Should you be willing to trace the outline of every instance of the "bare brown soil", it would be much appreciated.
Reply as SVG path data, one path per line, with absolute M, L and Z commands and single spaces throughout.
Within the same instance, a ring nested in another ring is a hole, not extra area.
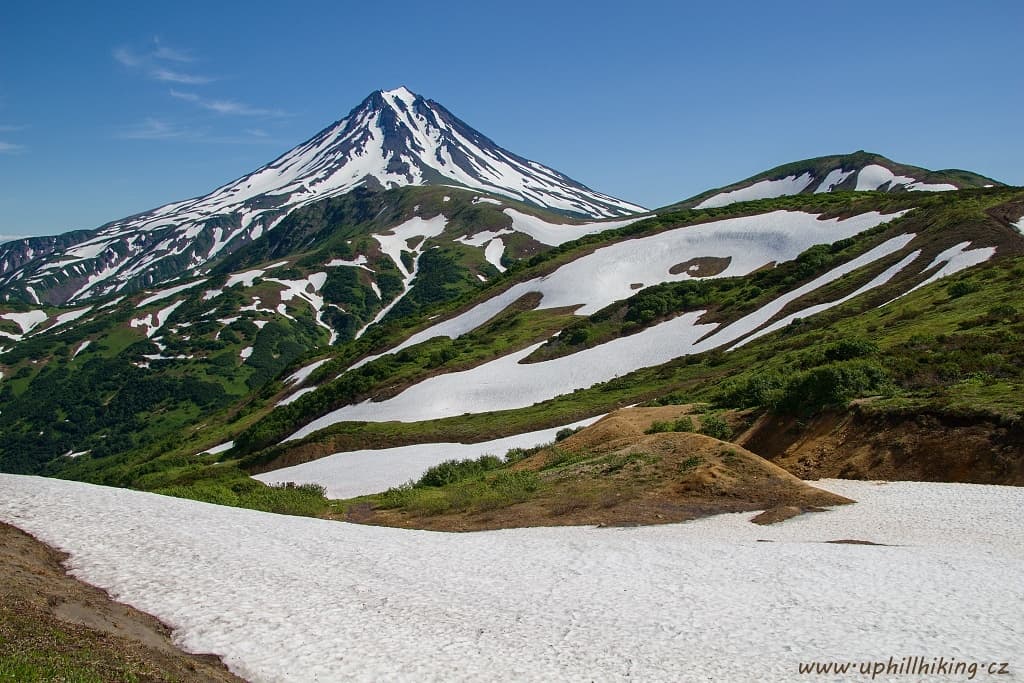
M 836 478 L 868 480 L 898 480 L 1012 485 L 1024 486 L 1024 428 L 1002 425 L 993 419 L 981 417 L 962 417 L 925 413 L 902 415 L 864 413 L 855 407 L 846 411 L 826 413 L 804 421 L 791 417 L 765 415 L 758 420 L 736 441 L 803 479 Z
M 118 680 L 204 682 L 239 682 L 243 680 L 231 674 L 216 656 L 187 654 L 171 642 L 170 629 L 154 617 L 111 599 L 105 592 L 66 575 L 61 563 L 68 557 L 16 528 L 0 522 L 0 657 L 21 657 L 44 651 L 47 657 L 83 661 L 104 680 Z
M 698 257 L 676 264 L 669 269 L 669 273 L 674 275 L 682 273 L 686 273 L 692 277 L 709 277 L 717 275 L 725 271 L 731 262 L 732 257 Z
M 813 487 L 744 448 L 700 434 L 679 432 L 644 434 L 654 420 L 673 420 L 686 413 L 690 406 L 669 406 L 620 410 L 572 436 L 515 464 L 511 469 L 536 471 L 543 485 L 527 501 L 486 509 L 472 508 L 435 514 L 409 509 L 377 509 L 365 504 L 348 509 L 346 519 L 353 522 L 448 531 L 464 531 L 517 527 L 569 525 L 641 525 L 677 522 L 727 512 L 774 510 L 772 519 L 763 516 L 758 523 L 771 523 L 802 513 L 854 501 Z

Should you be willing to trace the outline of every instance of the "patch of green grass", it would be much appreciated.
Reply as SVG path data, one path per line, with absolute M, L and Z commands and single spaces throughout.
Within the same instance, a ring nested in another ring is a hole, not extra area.
M 240 507 L 274 513 L 315 517 L 326 511 L 327 505 L 324 487 L 316 484 L 305 484 L 297 485 L 290 482 L 269 486 L 250 478 L 246 477 L 230 481 L 201 479 L 188 484 L 181 484 L 155 489 L 155 493 L 234 507 Z
M 631 452 L 626 454 L 616 455 L 609 455 L 596 460 L 594 464 L 600 467 L 600 473 L 604 475 L 614 474 L 621 471 L 634 466 L 640 466 L 656 462 L 658 458 L 650 454 L 641 452 Z
M 686 473 L 698 467 L 704 463 L 704 459 L 700 456 L 690 456 L 679 465 L 679 469 L 681 473 Z
M 0 610 L 0 683 L 23 683 L 135 683 L 140 680 L 157 680 L 159 674 L 143 662 L 110 646 L 108 641 L 96 633 L 75 625 L 65 625 L 34 610 L 21 610 L 12 605 L 1 605 Z
M 550 454 L 542 467 L 543 470 L 553 470 L 580 463 L 593 458 L 593 454 L 585 450 L 571 450 L 555 446 L 551 448 Z
M 429 486 L 440 487 L 459 482 L 467 479 L 478 478 L 486 472 L 497 468 L 503 465 L 504 461 L 496 456 L 485 454 L 476 459 L 454 460 L 448 460 L 428 468 L 415 485 L 419 487 Z
M 733 434 L 733 430 L 725 420 L 721 416 L 714 414 L 709 414 L 702 417 L 701 424 L 700 433 L 715 438 L 722 440 L 727 440 L 731 438 Z
M 536 472 L 500 470 L 495 472 L 460 478 L 441 486 L 417 485 L 408 484 L 390 489 L 377 496 L 364 497 L 360 500 L 369 500 L 382 509 L 401 509 L 416 515 L 435 515 L 450 512 L 482 511 L 505 507 L 529 499 L 542 485 Z
M 650 434 L 670 432 L 695 432 L 696 428 L 692 418 L 687 415 L 673 421 L 653 421 L 650 426 L 645 431 L 646 434 Z
M 110 680 L 87 664 L 74 661 L 70 657 L 44 652 L 36 652 L 5 656 L 0 654 L 0 682 L 23 683 L 50 683 L 57 681 L 68 683 L 106 683 Z M 138 680 L 136 676 L 125 672 L 119 680 L 133 682 Z

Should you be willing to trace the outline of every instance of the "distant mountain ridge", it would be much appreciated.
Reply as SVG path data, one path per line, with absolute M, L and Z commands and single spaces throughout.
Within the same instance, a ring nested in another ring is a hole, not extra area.
M 700 209 L 721 207 L 737 202 L 791 195 L 841 191 L 881 191 L 892 192 L 915 191 L 948 191 L 975 187 L 1004 186 L 1000 182 L 973 172 L 956 169 L 934 171 L 893 161 L 881 155 L 860 150 L 851 154 L 818 157 L 785 164 L 724 187 L 709 190 L 667 208 L 671 209 L 688 208 Z
M 0 300 L 55 305 L 78 303 L 117 294 L 128 294 L 180 278 L 209 274 L 234 253 L 252 246 L 259 251 L 266 236 L 294 212 L 359 190 L 373 192 L 405 187 L 444 186 L 487 193 L 494 204 L 520 203 L 525 210 L 539 212 L 547 228 L 582 218 L 635 220 L 644 208 L 591 190 L 555 170 L 508 152 L 460 120 L 441 105 L 403 88 L 372 93 L 345 117 L 267 165 L 205 195 L 118 220 L 91 231 L 81 230 L 54 236 L 24 238 L 0 244 Z M 791 195 L 844 191 L 939 191 L 1004 185 L 990 178 L 962 170 L 933 171 L 896 162 L 877 154 L 860 151 L 851 154 L 820 157 L 783 165 L 722 188 L 710 190 L 658 211 L 719 208 L 740 202 Z M 505 231 L 523 232 L 511 217 L 503 217 L 489 225 L 495 239 Z M 410 212 L 428 220 L 451 209 L 424 208 L 417 204 Z M 578 231 L 562 225 L 545 244 L 559 244 Z M 583 232 L 598 232 L 623 223 L 591 223 Z M 513 259 L 528 255 L 529 248 L 520 248 Z
M 569 216 L 596 219 L 628 216 L 645 211 L 642 207 L 598 193 L 550 168 L 506 151 L 435 102 L 402 88 L 372 93 L 345 117 L 271 163 L 204 196 L 174 203 L 110 223 L 92 231 L 79 231 L 60 236 L 22 239 L 0 245 L 0 288 L 27 302 L 56 304 L 81 301 L 118 292 L 131 292 L 183 275 L 199 275 L 208 262 L 258 239 L 295 209 L 362 187 L 387 189 L 411 185 L 450 185 L 488 192 Z

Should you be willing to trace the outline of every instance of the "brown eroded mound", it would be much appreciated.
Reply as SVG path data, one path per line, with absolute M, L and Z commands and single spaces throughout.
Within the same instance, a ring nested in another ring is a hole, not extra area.
M 435 489 L 421 489 L 405 503 L 390 506 L 382 497 L 350 506 L 345 517 L 351 521 L 425 529 L 461 531 L 515 527 L 566 525 L 635 525 L 677 522 L 720 513 L 765 510 L 758 523 L 781 521 L 799 513 L 854 501 L 811 486 L 773 464 L 739 446 L 697 433 L 681 432 L 643 433 L 655 421 L 672 421 L 687 411 L 687 406 L 668 406 L 660 408 L 622 409 L 574 435 L 501 470 L 489 472 L 478 478 Z M 527 493 L 517 492 L 512 498 L 490 495 L 504 476 L 534 472 L 536 487 Z M 699 414 L 692 417 L 699 426 Z
M 826 412 L 808 420 L 769 414 L 762 416 L 738 439 L 740 443 L 803 479 L 827 478 L 953 482 L 1023 486 L 1024 482 L 1024 429 L 1019 423 L 1003 424 L 993 418 L 949 415 L 925 412 L 882 414 L 865 413 L 854 407 L 847 410 Z
M 175 647 L 170 638 L 170 630 L 156 618 L 113 600 L 101 590 L 68 576 L 60 564 L 67 557 L 14 527 L 0 523 L 0 671 L 37 680 L 127 681 L 238 682 L 243 680 L 230 673 L 215 656 L 187 654 Z

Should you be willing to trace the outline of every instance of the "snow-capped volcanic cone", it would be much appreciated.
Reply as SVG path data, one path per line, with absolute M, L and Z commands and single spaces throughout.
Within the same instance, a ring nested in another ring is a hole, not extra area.
M 433 101 L 402 88 L 374 92 L 344 118 L 267 165 L 204 196 L 175 203 L 102 226 L 96 230 L 69 235 L 18 240 L 0 246 L 0 286 L 19 299 L 60 303 L 146 287 L 182 274 L 196 274 L 209 261 L 261 236 L 295 208 L 363 186 L 390 188 L 411 185 L 445 184 L 485 191 L 577 217 L 606 218 L 641 213 L 644 208 L 598 193 L 554 170 L 504 150 Z
M 595 192 L 556 171 L 508 152 L 460 120 L 439 104 L 402 88 L 375 92 L 344 119 L 260 172 L 273 176 L 279 166 L 284 174 L 295 168 L 309 191 L 330 192 L 336 188 L 347 190 L 365 182 L 376 182 L 386 188 L 406 185 L 451 184 L 488 191 L 556 211 L 594 218 L 623 216 L 645 211 L 642 207 Z

